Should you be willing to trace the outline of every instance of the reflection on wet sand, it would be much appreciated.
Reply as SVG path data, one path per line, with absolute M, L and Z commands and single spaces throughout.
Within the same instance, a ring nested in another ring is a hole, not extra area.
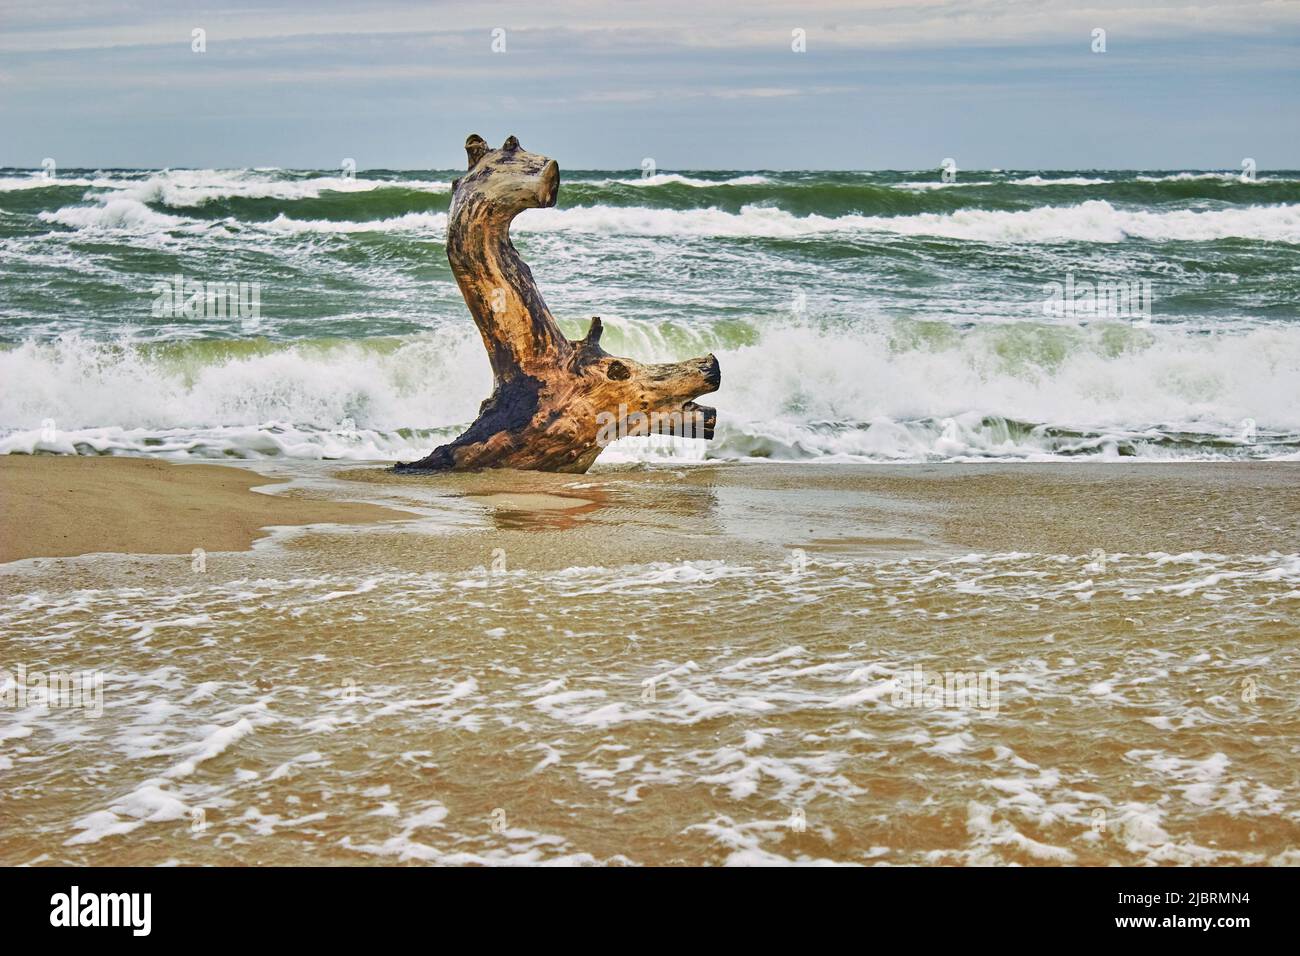
M 576 526 L 581 520 L 604 506 L 604 496 L 599 494 L 585 498 L 571 497 L 554 494 L 506 492 L 475 493 L 466 497 L 489 506 L 494 526 L 502 530 L 564 530 Z

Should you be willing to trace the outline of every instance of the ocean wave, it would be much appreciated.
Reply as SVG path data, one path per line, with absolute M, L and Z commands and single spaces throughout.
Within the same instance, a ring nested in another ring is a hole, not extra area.
M 232 217 L 220 219 L 200 219 L 156 211 L 140 199 L 113 195 L 94 205 L 76 205 L 38 213 L 39 220 L 91 233 L 123 233 L 141 236 L 153 236 L 178 231 L 193 233 L 203 233 L 215 230 L 226 232 L 243 229 L 287 235 L 322 233 L 410 232 L 414 233 L 435 232 L 441 237 L 446 231 L 446 215 L 442 213 L 410 213 L 386 219 L 369 221 L 332 220 L 328 219 L 304 220 L 290 218 L 281 213 L 271 220 L 260 222 L 239 222 Z
M 1027 177 L 1006 181 L 1009 185 L 1032 186 L 1085 186 L 1109 184 L 1114 180 L 1096 178 L 1082 177 L 1045 178 L 1039 175 L 1033 175 Z
M 736 214 L 714 208 L 685 210 L 603 206 L 525 211 L 516 221 L 513 228 L 522 233 L 578 233 L 614 235 L 793 239 L 838 234 L 928 236 L 995 243 L 1045 243 L 1075 241 L 1117 244 L 1127 239 L 1194 241 L 1240 238 L 1300 244 L 1300 205 L 1256 206 L 1205 211 L 1148 212 L 1119 209 L 1104 201 L 1094 200 L 1071 206 L 1049 206 L 1023 211 L 963 210 L 947 214 L 929 213 L 891 217 L 850 215 L 829 217 L 813 214 L 800 217 L 777 208 L 749 205 Z M 211 224 L 157 213 L 132 200 L 114 199 L 102 206 L 64 208 L 40 218 L 77 228 L 144 231 L 185 227 L 206 228 Z M 282 214 L 267 223 L 247 224 L 251 227 L 284 234 L 392 232 L 442 235 L 446 228 L 446 213 L 412 213 L 372 221 L 298 220 Z
M 752 186 L 773 184 L 773 180 L 763 175 L 750 174 L 719 180 L 704 179 L 673 173 L 658 173 L 648 177 L 589 180 L 579 180 L 580 184 L 601 186 L 620 185 L 640 187 L 655 187 L 669 185 L 679 185 L 697 188 L 706 188 L 732 186 Z
M 1169 182 L 1210 181 L 1219 181 L 1227 183 L 1237 182 L 1247 186 L 1253 182 L 1260 182 L 1258 178 L 1254 180 L 1243 180 L 1240 173 L 1216 172 L 1179 172 L 1159 176 L 1145 175 L 1136 175 L 1135 180 L 1141 182 L 1156 183 Z
M 255 174 L 242 170 L 170 170 L 156 174 L 141 182 L 124 183 L 117 185 L 121 197 L 176 208 L 191 208 L 226 199 L 275 199 L 291 201 L 319 198 L 323 192 L 362 193 L 391 188 L 429 192 L 450 192 L 450 182 L 405 180 L 397 181 L 358 178 L 346 176 L 321 176 L 302 179 L 287 179 Z
M 1023 324 L 978 326 L 957 338 L 929 335 L 929 326 L 895 323 L 871 333 L 844 334 L 795 326 L 765 331 L 758 343 L 721 356 L 725 386 L 712 403 L 719 407 L 719 435 L 712 454 L 797 460 L 827 456 L 898 461 L 971 458 L 1236 456 L 1244 453 L 1280 457 L 1295 455 L 1300 434 L 1300 329 L 1262 330 L 1243 335 L 1207 338 L 1172 329 L 1138 329 L 1119 325 L 1086 329 Z M 1286 436 L 1274 445 L 1265 436 Z
M 985 180 L 959 180 L 949 182 L 941 181 L 910 181 L 893 184 L 888 188 L 918 191 L 947 189 L 951 188 L 996 186 L 996 182 Z
M 724 368 L 723 387 L 707 400 L 719 409 L 718 438 L 708 445 L 688 440 L 627 439 L 607 449 L 604 460 L 690 460 L 704 457 L 804 460 L 922 461 L 954 458 L 1295 458 L 1300 445 L 1300 328 L 1263 329 L 1232 336 L 1201 337 L 1185 330 L 1112 326 L 1081 328 L 1018 323 L 939 334 L 920 323 L 876 323 L 854 330 L 795 324 L 723 333 L 700 327 L 688 339 L 657 324 L 608 317 L 610 349 L 654 362 L 714 350 Z M 76 337 L 1 351 L 0 453 L 136 453 L 196 457 L 286 457 L 397 460 L 421 456 L 472 420 L 492 384 L 477 333 L 468 324 L 408 339 L 337 340 L 292 344 L 203 342 L 158 346 L 96 344 Z
M 203 231 L 210 227 L 210 223 L 153 211 L 144 202 L 130 198 L 111 198 L 97 205 L 77 205 L 39 213 L 39 220 L 89 232 L 120 232 L 146 234 L 181 229 Z
M 491 375 L 476 337 L 460 330 L 408 340 L 341 340 L 273 346 L 249 342 L 201 342 L 159 347 L 96 343 L 72 335 L 51 344 L 28 344 L 0 352 L 0 369 L 8 385 L 0 399 L 0 452 L 139 453 L 200 457 L 396 458 L 430 450 L 435 443 L 402 431 L 415 428 L 427 435 L 472 419 L 479 403 L 491 390 Z
M 37 173 L 28 176 L 20 177 L 0 177 L 0 192 L 6 192 L 67 187 L 90 187 L 104 181 L 84 178 L 46 178 Z
M 391 218 L 359 222 L 321 219 L 311 220 L 301 220 L 288 217 L 282 213 L 268 222 L 256 224 L 256 228 L 270 232 L 292 235 L 315 233 L 336 233 L 340 234 L 378 232 L 435 234 L 440 238 L 446 233 L 447 215 L 443 213 L 414 212 Z
M 1082 176 L 1053 178 L 1036 174 L 999 183 L 980 180 L 879 182 L 848 174 L 783 179 L 754 174 L 713 181 L 674 173 L 639 179 L 579 179 L 568 184 L 569 205 L 527 212 L 516 221 L 518 231 L 644 236 L 795 239 L 837 234 L 926 236 L 995 243 L 1120 242 L 1128 238 L 1191 241 L 1239 238 L 1300 244 L 1300 199 L 1292 180 L 1263 179 L 1237 188 L 1232 174 L 1188 173 L 1109 180 Z M 24 191 L 7 201 L 10 210 L 78 230 L 142 235 L 151 232 L 260 229 L 283 235 L 319 233 L 439 233 L 445 230 L 448 181 L 269 174 L 238 170 L 183 170 L 62 180 L 12 179 Z M 1071 205 L 1043 205 L 1049 187 L 1088 189 L 1093 197 Z M 66 188 L 74 183 L 94 186 L 70 206 Z
M 827 217 L 814 214 L 800 217 L 776 208 L 750 205 L 733 214 L 716 209 L 670 210 L 641 207 L 585 207 L 533 211 L 518 218 L 516 228 L 523 232 L 573 231 L 625 235 L 656 235 L 791 238 L 830 233 L 876 233 L 931 236 L 987 242 L 1041 242 L 1078 241 L 1113 243 L 1132 238 L 1155 240 L 1209 240 L 1236 237 L 1300 244 L 1300 205 L 1256 206 L 1198 212 L 1188 210 L 1148 212 L 1119 209 L 1104 201 L 1094 200 L 1071 206 L 1050 206 L 1022 211 L 962 210 L 946 214 L 929 213 L 891 217 L 850 215 Z

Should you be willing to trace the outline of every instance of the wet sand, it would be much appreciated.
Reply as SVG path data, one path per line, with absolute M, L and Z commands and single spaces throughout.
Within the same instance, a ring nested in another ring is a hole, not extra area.
M 907 465 L 903 466 L 703 465 L 683 468 L 599 467 L 582 476 L 500 471 L 438 476 L 398 476 L 385 466 L 327 463 L 200 465 L 130 458 L 0 456 L 0 561 L 106 552 L 143 555 L 246 551 L 272 527 L 322 525 L 294 538 L 290 550 L 325 561 L 379 558 L 397 568 L 415 564 L 460 570 L 482 565 L 493 548 L 507 547 L 531 568 L 548 569 L 575 565 L 759 557 L 794 548 L 827 555 L 883 557 L 968 550 L 1043 553 L 1206 551 L 1249 553 L 1300 548 L 1300 463 Z M 401 522 L 369 541 L 327 526 Z M 306 474 L 310 490 L 283 483 Z
M 346 483 L 363 483 L 406 507 L 422 501 L 407 495 L 414 489 L 446 505 L 475 506 L 467 536 L 479 546 L 466 549 L 466 539 L 420 540 L 421 560 L 456 569 L 481 566 L 491 548 L 507 548 L 530 567 L 542 569 L 651 561 L 771 559 L 796 548 L 824 556 L 857 558 L 955 554 L 971 551 L 1087 554 L 1092 552 L 1209 551 L 1228 554 L 1300 550 L 1300 463 L 1088 464 L 906 465 L 706 465 L 681 468 L 598 468 L 583 476 L 503 472 L 425 477 L 415 484 L 382 468 L 348 465 L 334 473 Z M 402 544 L 388 550 L 393 561 L 402 562 Z
M 267 484 L 266 479 L 239 469 L 131 458 L 8 455 L 0 457 L 0 563 L 35 557 L 75 556 L 92 553 L 189 554 L 197 547 L 211 552 L 246 550 L 273 525 L 344 524 L 408 518 L 404 514 L 369 505 L 259 494 L 250 489 Z

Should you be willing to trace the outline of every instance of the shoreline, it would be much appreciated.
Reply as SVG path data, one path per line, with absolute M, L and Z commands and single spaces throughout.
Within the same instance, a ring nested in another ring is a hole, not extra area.
M 486 548 L 508 545 L 538 568 L 726 558 L 779 558 L 792 548 L 830 557 L 891 557 L 971 551 L 1051 553 L 1215 551 L 1238 554 L 1300 549 L 1300 463 L 1267 462 L 1131 463 L 961 463 L 881 465 L 706 463 L 687 467 L 607 465 L 578 476 L 501 470 L 416 477 L 397 475 L 380 463 L 271 461 L 212 464 L 124 457 L 0 456 L 0 563 L 95 554 L 188 555 L 197 547 L 210 552 L 247 552 L 282 528 L 296 529 L 285 547 L 349 561 L 399 567 L 422 561 L 459 569 L 481 566 Z

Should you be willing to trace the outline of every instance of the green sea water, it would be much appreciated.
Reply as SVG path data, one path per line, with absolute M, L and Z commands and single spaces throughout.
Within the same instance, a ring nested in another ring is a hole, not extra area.
M 610 350 L 653 361 L 715 351 L 723 367 L 718 436 L 713 442 L 627 440 L 606 451 L 606 458 L 903 461 L 989 459 L 1294 457 L 1300 440 L 1300 171 L 1261 171 L 1251 180 L 1233 171 L 958 171 L 953 182 L 937 172 L 563 171 L 558 208 L 525 212 L 514 224 L 514 239 L 566 333 L 577 337 L 594 314 L 604 318 Z M 54 170 L 0 170 L 0 452 L 380 459 L 417 458 L 468 422 L 491 389 L 487 360 L 447 265 L 444 238 L 453 170 Z M 189 295 L 195 284 L 243 293 L 229 309 Z M 1124 289 L 1121 307 L 1090 290 Z

